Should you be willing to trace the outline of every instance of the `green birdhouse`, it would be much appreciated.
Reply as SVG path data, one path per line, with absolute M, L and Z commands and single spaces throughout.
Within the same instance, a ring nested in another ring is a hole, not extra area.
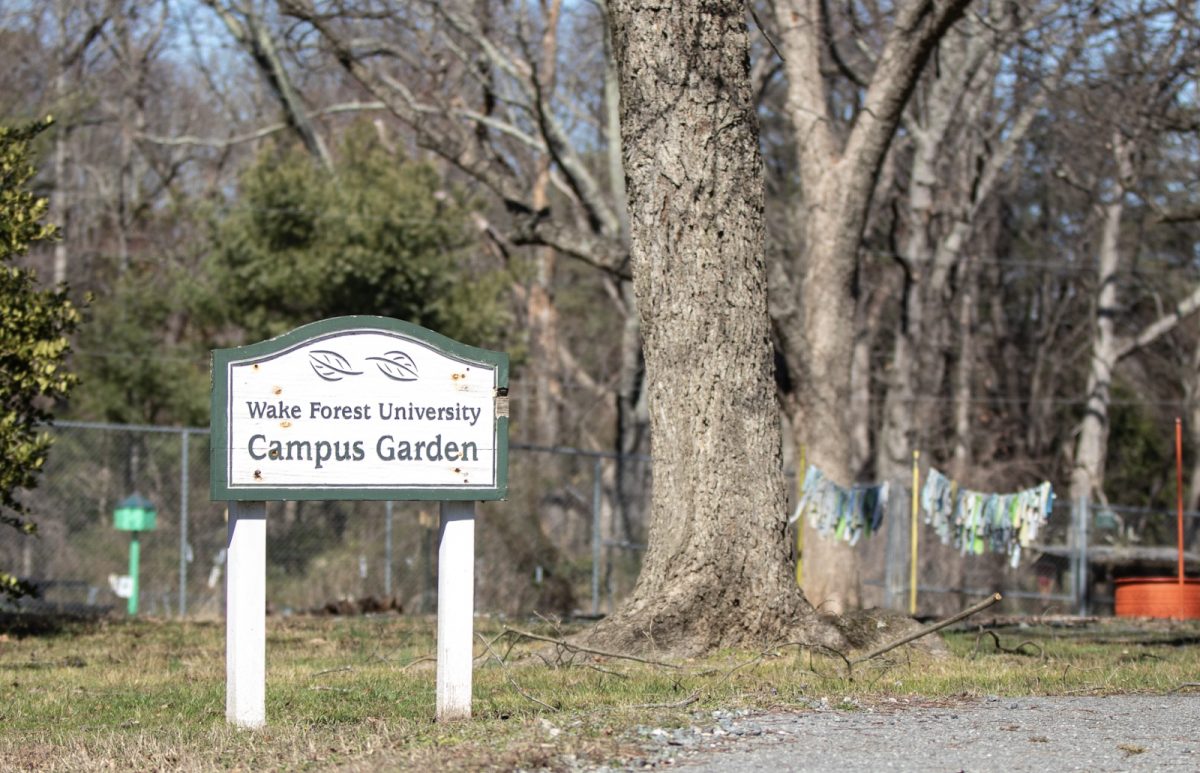
M 114 512 L 114 525 L 117 530 L 132 531 L 148 531 L 156 529 L 156 510 L 151 502 L 138 494 L 134 494 L 119 502 Z
M 114 512 L 114 523 L 116 530 L 132 531 L 130 550 L 129 573 L 132 583 L 132 591 L 128 603 L 128 613 L 136 616 L 140 592 L 139 583 L 140 543 L 139 532 L 154 530 L 156 526 L 156 511 L 152 503 L 140 495 L 136 493 L 119 502 Z

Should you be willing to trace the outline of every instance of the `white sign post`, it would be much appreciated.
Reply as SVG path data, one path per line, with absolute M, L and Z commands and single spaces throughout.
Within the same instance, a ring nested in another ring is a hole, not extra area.
M 436 715 L 439 720 L 470 718 L 471 708 L 473 650 L 474 531 L 475 502 L 442 502 L 439 536 L 436 702 Z
M 473 620 L 474 515 L 476 501 L 502 499 L 507 495 L 507 354 L 467 346 L 409 323 L 378 317 L 344 317 L 312 323 L 265 342 L 213 352 L 212 441 L 212 498 L 230 501 L 227 584 L 227 720 L 242 727 L 256 727 L 265 724 L 265 576 L 266 502 L 270 500 L 433 500 L 442 502 L 439 565 L 437 716 L 442 720 L 470 717 Z
M 228 563 L 226 611 L 227 664 L 226 709 L 227 721 L 243 727 L 261 727 L 265 722 L 265 584 L 266 502 L 230 502 L 228 518 L 227 559 Z

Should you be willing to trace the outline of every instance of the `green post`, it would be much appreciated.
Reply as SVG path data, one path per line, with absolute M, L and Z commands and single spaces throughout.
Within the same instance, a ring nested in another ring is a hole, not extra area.
M 139 565 L 140 553 L 139 532 L 133 531 L 131 535 L 130 555 L 129 574 L 131 578 L 131 594 L 128 600 L 128 614 L 132 616 L 136 615 L 138 610 L 139 588 Z
M 131 535 L 129 573 L 131 584 L 131 593 L 127 607 L 129 616 L 137 615 L 139 594 L 140 531 L 156 530 L 156 511 L 152 503 L 138 494 L 133 494 L 118 504 L 114 512 L 114 525 L 117 530 L 129 531 Z

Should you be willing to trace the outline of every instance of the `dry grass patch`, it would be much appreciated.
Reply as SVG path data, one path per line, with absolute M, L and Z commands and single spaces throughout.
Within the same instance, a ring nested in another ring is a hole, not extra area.
M 963 700 L 975 696 L 1170 691 L 1195 682 L 1200 666 L 1200 626 L 1177 624 L 1145 630 L 1124 621 L 1077 630 L 1043 628 L 956 632 L 946 637 L 951 654 L 940 658 L 906 647 L 849 669 L 843 657 L 791 644 L 750 651 L 726 651 L 701 659 L 664 665 L 590 655 L 546 641 L 521 638 L 488 621 L 479 620 L 473 721 L 443 725 L 434 722 L 434 620 L 392 616 L 348 619 L 294 618 L 268 620 L 267 729 L 260 731 L 235 731 L 224 720 L 224 627 L 217 623 L 112 622 L 41 637 L 0 637 L 0 767 L 34 770 L 312 770 L 560 768 L 577 761 L 618 763 L 640 755 L 643 742 L 637 726 L 673 727 L 701 723 L 716 709 L 808 710 L 815 705 L 846 709 Z M 542 622 L 528 631 L 553 640 L 573 630 Z

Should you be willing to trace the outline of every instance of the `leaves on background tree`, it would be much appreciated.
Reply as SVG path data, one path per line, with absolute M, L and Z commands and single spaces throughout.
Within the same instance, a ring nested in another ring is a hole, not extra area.
M 470 343 L 488 345 L 498 336 L 504 317 L 500 277 L 472 265 L 476 238 L 469 221 L 474 204 L 462 194 L 449 189 L 433 166 L 399 157 L 382 146 L 370 125 L 353 126 L 336 154 L 332 176 L 300 149 L 277 149 L 266 153 L 242 176 L 236 201 L 216 229 L 213 261 L 223 296 L 237 314 L 248 341 L 270 337 L 316 319 L 347 315 L 373 314 L 405 320 Z M 400 376 L 405 366 L 401 363 L 391 372 Z M 324 371 L 336 375 L 338 366 Z
M 34 524 L 27 519 L 28 511 L 19 499 L 17 492 L 34 488 L 52 439 L 40 427 L 51 418 L 50 407 L 72 389 L 77 379 L 63 365 L 69 350 L 68 338 L 80 320 L 79 312 L 66 296 L 66 289 L 42 290 L 37 287 L 34 274 L 26 269 L 0 264 L 0 526 L 11 527 L 26 535 L 34 532 Z M 34 173 L 29 157 L 29 142 L 48 126 L 48 122 L 15 129 L 0 126 L 0 261 L 7 262 L 23 254 L 32 244 L 54 238 L 56 229 L 41 222 L 47 203 L 27 190 Z M 0 597 L 17 597 L 29 593 L 29 587 L 15 577 L 0 570 Z

